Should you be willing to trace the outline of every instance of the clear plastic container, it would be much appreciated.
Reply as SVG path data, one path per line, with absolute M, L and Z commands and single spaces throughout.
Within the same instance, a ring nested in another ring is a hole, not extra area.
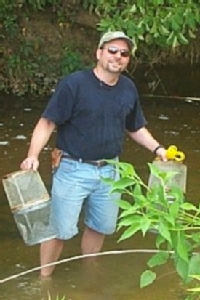
M 166 190 L 170 190 L 172 186 L 178 186 L 185 194 L 186 190 L 186 185 L 187 169 L 186 165 L 182 164 L 184 163 L 174 161 L 170 161 L 164 162 L 159 160 L 155 160 L 153 163 L 156 167 L 158 169 L 163 172 L 169 172 L 173 171 L 178 173 L 172 177 L 167 183 Z M 148 182 L 148 186 L 151 187 L 154 185 L 158 185 L 160 182 L 159 178 L 152 174 L 150 174 Z
M 28 245 L 32 245 L 37 244 L 55 237 L 55 235 L 52 229 L 51 230 L 49 225 L 50 205 L 50 197 L 44 184 L 38 172 L 38 171 L 29 170 L 27 171 L 19 171 L 8 174 L 4 176 L 2 180 L 5 192 L 12 212 L 16 223 L 21 235 L 22 235 L 24 242 Z

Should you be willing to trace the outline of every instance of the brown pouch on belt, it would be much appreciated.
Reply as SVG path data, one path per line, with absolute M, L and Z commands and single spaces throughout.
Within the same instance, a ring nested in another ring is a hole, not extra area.
M 52 169 L 59 167 L 60 162 L 62 155 L 63 151 L 57 148 L 54 148 L 51 153 L 52 165 Z

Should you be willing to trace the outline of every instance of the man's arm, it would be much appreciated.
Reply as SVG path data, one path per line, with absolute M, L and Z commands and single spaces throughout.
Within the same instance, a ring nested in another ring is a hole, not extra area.
M 48 141 L 52 133 L 56 126 L 53 122 L 49 120 L 44 118 L 40 118 L 33 132 L 31 141 L 27 157 L 21 164 L 20 166 L 22 170 L 32 169 L 37 170 L 38 166 L 39 166 L 39 162 L 38 158 L 41 151 Z
M 135 141 L 157 155 L 158 156 L 164 161 L 166 161 L 166 150 L 164 147 L 160 146 L 159 142 L 156 140 L 154 138 L 148 130 L 144 127 L 143 127 L 138 130 L 134 132 L 128 132 L 129 136 Z

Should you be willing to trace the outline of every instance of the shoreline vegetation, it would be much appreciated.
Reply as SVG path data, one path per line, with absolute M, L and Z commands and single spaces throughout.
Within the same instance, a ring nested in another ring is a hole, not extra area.
M 59 79 L 63 76 L 80 69 L 91 67 L 95 57 L 95 49 L 101 32 L 109 30 L 123 30 L 134 40 L 135 46 L 131 63 L 128 70 L 128 76 L 134 77 L 135 70 L 145 65 L 147 70 L 152 66 L 163 66 L 184 64 L 195 67 L 200 65 L 200 13 L 198 7 L 198 1 L 193 0 L 188 4 L 179 4 L 174 0 L 175 5 L 171 4 L 167 6 L 152 1 L 142 5 L 141 2 L 130 1 L 125 5 L 119 1 L 93 0 L 40 0 L 31 2 L 27 0 L 3 0 L 2 11 L 2 46 L 1 50 L 2 58 L 1 92 L 22 96 L 28 93 L 38 96 L 49 95 Z

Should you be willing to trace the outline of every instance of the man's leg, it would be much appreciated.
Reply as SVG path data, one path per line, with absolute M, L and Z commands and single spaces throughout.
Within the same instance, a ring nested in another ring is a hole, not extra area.
M 83 164 L 76 161 L 71 160 L 67 159 L 62 159 L 59 167 L 54 174 L 51 195 L 51 204 L 50 225 L 50 229 L 54 231 L 56 238 L 45 242 L 41 244 L 40 255 L 41 266 L 57 261 L 59 258 L 63 248 L 64 241 L 70 239 L 78 233 L 77 224 L 79 216 L 84 200 L 87 196 L 88 192 L 88 188 L 87 190 L 82 183 L 83 179 L 81 176 L 81 181 L 79 184 L 80 176 L 78 171 Z M 55 267 L 55 266 L 48 267 L 42 268 L 41 272 L 41 276 L 46 277 L 51 275 Z
M 101 249 L 102 248 L 105 236 L 106 235 L 104 235 L 93 230 L 88 227 L 86 227 L 84 231 L 81 244 L 82 254 L 91 254 L 98 253 Z
M 64 242 L 62 241 L 64 240 L 55 239 L 54 239 L 41 243 L 40 252 L 40 258 L 41 266 L 54 262 L 58 260 L 62 251 Z M 51 276 L 52 272 L 54 271 L 55 265 L 47 267 L 41 269 L 41 273 L 40 273 L 42 277 L 46 277 Z
M 118 175 L 112 165 L 108 165 L 104 167 L 96 169 L 96 175 L 97 179 L 95 187 L 90 195 L 87 197 L 84 208 L 85 212 L 85 217 L 84 221 L 86 226 L 82 239 L 81 245 L 83 254 L 93 254 L 97 253 L 101 250 L 104 241 L 105 235 L 109 235 L 115 232 L 116 225 L 119 207 L 116 201 L 120 198 L 119 194 L 110 194 L 110 185 L 102 181 L 102 178 L 111 178 L 117 181 Z M 93 259 L 93 261 L 95 257 L 94 255 Z

